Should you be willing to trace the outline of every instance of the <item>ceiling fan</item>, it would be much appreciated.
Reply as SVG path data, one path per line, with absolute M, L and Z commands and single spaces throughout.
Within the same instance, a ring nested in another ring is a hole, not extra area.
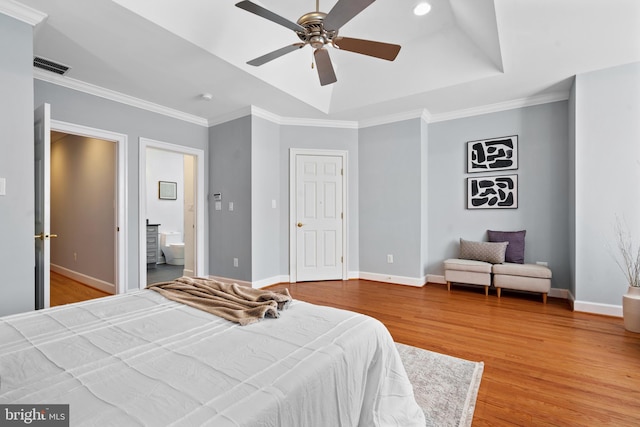
M 288 20 L 250 1 L 246 0 L 235 4 L 240 8 L 276 23 L 294 31 L 301 41 L 276 50 L 247 62 L 248 65 L 259 66 L 305 46 L 310 45 L 314 50 L 314 55 L 321 86 L 335 83 L 337 80 L 330 57 L 325 45 L 329 44 L 335 48 L 391 61 L 395 59 L 402 46 L 374 41 L 338 36 L 339 29 L 376 0 L 339 0 L 328 14 L 319 11 L 319 0 L 316 0 L 316 11 L 307 13 L 301 16 L 296 23 Z

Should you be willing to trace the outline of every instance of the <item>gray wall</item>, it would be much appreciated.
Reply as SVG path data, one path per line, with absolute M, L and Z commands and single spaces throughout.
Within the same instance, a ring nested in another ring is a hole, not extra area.
M 443 275 L 442 260 L 458 256 L 459 238 L 481 241 L 487 239 L 486 230 L 526 230 L 525 262 L 547 261 L 553 273 L 552 287 L 568 288 L 570 284 L 569 257 L 569 213 L 568 198 L 569 190 L 568 103 L 564 101 L 448 121 L 429 124 L 429 273 Z M 473 174 L 466 174 L 466 141 L 509 135 L 519 135 L 519 170 L 504 173 L 516 173 L 518 177 L 518 209 L 508 209 L 466 210 L 466 179 Z
M 281 169 L 287 166 L 280 163 L 280 125 L 256 116 L 252 117 L 251 183 L 252 210 L 251 215 L 252 245 L 252 281 L 274 278 L 278 281 L 277 277 L 285 274 L 281 269 L 281 235 L 288 235 L 287 228 L 281 229 L 280 217 L 288 212 L 288 204 L 283 204 L 281 200 L 280 173 Z M 275 200 L 275 208 L 271 205 Z
M 429 170 L 428 166 L 429 162 L 429 125 L 422 119 L 420 123 L 421 129 L 421 177 L 420 179 L 421 193 L 421 268 L 420 273 L 422 277 L 425 277 L 428 271 L 429 249 L 429 217 L 428 213 L 429 203 Z
M 39 80 L 33 80 L 32 84 L 35 90 L 35 106 L 50 102 L 52 119 L 128 135 L 128 150 L 125 154 L 128 160 L 127 180 L 128 210 L 128 263 L 129 267 L 126 287 L 130 289 L 138 289 L 139 265 L 139 214 L 138 210 L 139 192 L 139 137 L 205 150 L 205 172 L 208 167 L 206 156 L 208 152 L 208 128 L 166 116 Z M 29 199 L 29 204 L 33 203 L 33 188 L 26 192 Z M 204 192 L 208 191 L 208 183 L 204 182 Z M 207 216 L 207 206 L 205 206 L 205 219 Z M 29 166 L 34 162 L 29 159 Z M 203 235 L 208 236 L 208 229 Z M 205 266 L 206 272 L 209 266 Z
M 369 273 L 417 278 L 423 276 L 422 259 L 423 233 L 422 208 L 423 161 L 422 119 L 413 119 L 400 122 L 369 127 L 360 130 L 359 141 L 359 154 L 360 244 L 360 270 Z M 393 255 L 393 263 L 387 263 L 387 255 Z
M 0 97 L 0 177 L 6 179 L 6 196 L 0 196 L 0 315 L 4 315 L 33 310 L 35 303 L 34 265 L 35 258 L 34 245 L 34 206 L 33 89 L 33 41 L 32 34 L 33 28 L 29 25 L 0 14 Z
M 575 243 L 576 233 L 575 226 L 576 228 L 576 195 L 575 191 L 576 185 L 575 165 L 576 153 L 576 136 L 575 132 L 576 118 L 576 103 L 575 78 L 570 91 L 570 95 L 568 101 L 568 126 L 569 162 L 568 168 L 569 172 L 569 191 L 568 195 L 569 209 L 569 259 L 570 281 L 568 288 L 571 295 L 575 297 L 576 291 L 576 247 Z
M 575 244 L 576 262 L 575 296 L 577 304 L 583 302 L 601 304 L 619 305 L 628 285 L 614 260 L 618 255 L 614 229 L 617 216 L 626 223 L 627 229 L 634 237 L 636 246 L 640 241 L 640 187 L 640 105 L 640 62 L 629 65 L 578 75 L 575 82 L 575 213 L 576 235 Z
M 209 275 L 245 281 L 252 281 L 252 228 L 251 197 L 252 173 L 251 169 L 252 121 L 251 116 L 247 116 L 209 128 L 210 149 L 209 154 L 209 186 L 210 190 L 209 211 L 210 234 L 209 239 Z M 214 193 L 222 193 L 222 210 L 215 210 Z M 234 267 L 233 258 L 238 258 L 238 267 Z M 229 202 L 234 204 L 233 211 L 229 211 Z
M 68 135 L 51 143 L 51 230 L 59 236 L 51 241 L 51 264 L 115 285 L 116 167 L 116 144 L 113 142 L 73 135 Z

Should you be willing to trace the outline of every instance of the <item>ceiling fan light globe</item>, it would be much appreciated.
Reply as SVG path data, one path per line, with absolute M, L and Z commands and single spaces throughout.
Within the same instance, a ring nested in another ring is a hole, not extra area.
M 326 40 L 321 36 L 314 36 L 310 38 L 309 43 L 314 49 L 318 49 L 323 47 L 326 42 Z

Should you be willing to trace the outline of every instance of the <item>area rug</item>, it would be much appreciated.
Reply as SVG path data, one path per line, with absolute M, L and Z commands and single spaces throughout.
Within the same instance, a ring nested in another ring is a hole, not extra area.
M 450 426 L 471 426 L 479 387 L 484 367 L 483 362 L 475 362 L 429 351 L 402 344 L 396 343 L 399 352 L 409 378 L 413 386 L 416 400 L 425 413 L 426 426 L 435 426 L 439 427 Z

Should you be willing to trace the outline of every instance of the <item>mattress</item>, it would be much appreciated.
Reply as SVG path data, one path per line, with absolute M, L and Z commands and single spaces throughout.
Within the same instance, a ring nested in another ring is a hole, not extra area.
M 425 426 L 424 414 L 414 400 L 412 388 L 390 334 L 379 321 L 364 315 L 294 300 L 278 319 L 265 319 L 252 325 L 242 326 L 188 306 L 168 300 L 157 292 L 143 290 L 126 294 L 0 318 L 0 404 L 69 404 L 70 425 L 107 426 L 287 426 Z

